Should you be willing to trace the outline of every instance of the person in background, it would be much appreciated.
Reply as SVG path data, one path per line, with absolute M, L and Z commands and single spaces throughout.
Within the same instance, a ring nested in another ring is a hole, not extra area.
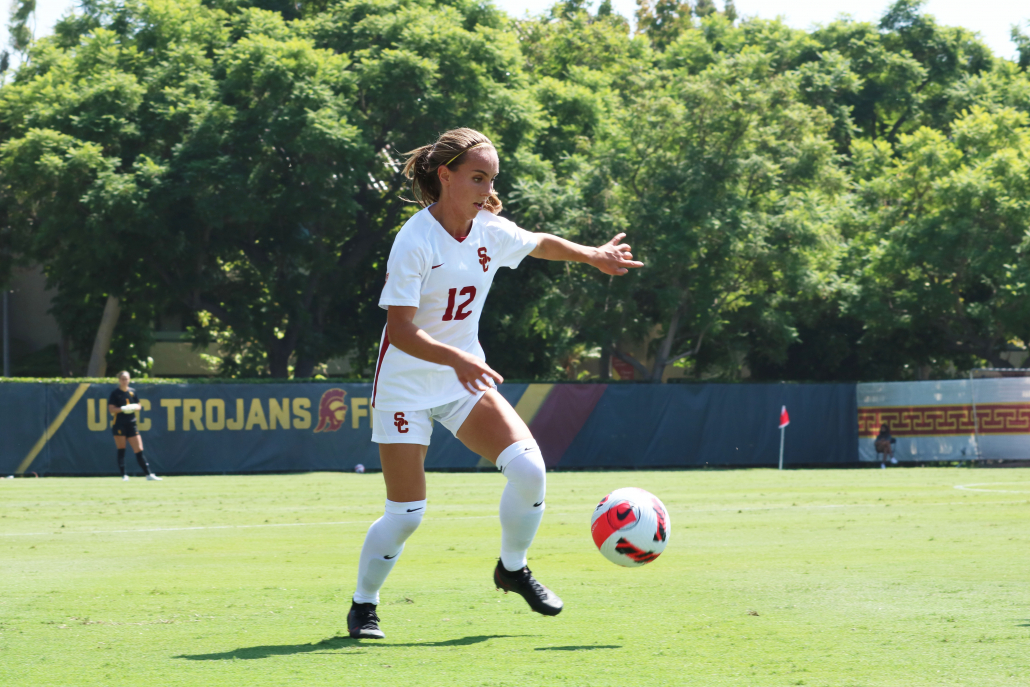
M 894 447 L 896 443 L 896 439 L 891 436 L 889 425 L 883 422 L 879 433 L 874 441 L 874 447 L 878 456 L 882 456 L 881 461 L 881 469 L 885 469 L 886 465 L 888 461 L 895 466 L 898 462 L 894 454 Z
M 139 399 L 134 389 L 129 386 L 131 380 L 128 371 L 121 371 L 118 376 L 119 387 L 112 392 L 109 398 L 109 412 L 114 416 L 113 433 L 117 451 L 118 466 L 123 480 L 128 481 L 128 476 L 125 469 L 125 452 L 127 443 L 132 447 L 138 463 L 149 481 L 160 481 L 161 478 L 152 473 L 144 457 L 142 437 L 138 433 L 136 414 L 141 408 Z

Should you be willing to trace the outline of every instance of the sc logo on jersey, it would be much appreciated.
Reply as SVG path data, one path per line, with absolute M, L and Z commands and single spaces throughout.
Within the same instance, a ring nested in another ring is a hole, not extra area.
M 408 422 L 404 416 L 404 412 L 399 411 L 394 414 L 394 424 L 397 428 L 398 433 L 408 433 L 409 429 L 407 428 Z
M 479 260 L 484 272 L 488 272 L 488 265 L 491 259 L 487 254 L 487 247 L 480 247 L 478 250 Z

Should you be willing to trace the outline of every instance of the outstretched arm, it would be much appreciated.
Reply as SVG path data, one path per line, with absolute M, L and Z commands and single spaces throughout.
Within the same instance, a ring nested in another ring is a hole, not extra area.
M 590 264 L 606 274 L 615 275 L 625 275 L 629 268 L 638 268 L 643 266 L 642 262 L 633 260 L 630 246 L 619 242 L 626 236 L 622 232 L 601 247 L 591 247 L 580 245 L 550 234 L 536 232 L 537 247 L 529 254 L 533 257 L 548 260 L 578 262 Z

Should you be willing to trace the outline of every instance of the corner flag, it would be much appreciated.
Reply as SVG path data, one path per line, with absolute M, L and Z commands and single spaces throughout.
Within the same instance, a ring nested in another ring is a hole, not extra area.
M 785 405 L 780 408 L 781 410 L 779 424 L 779 428 L 781 432 L 781 436 L 779 458 L 779 470 L 783 470 L 784 452 L 785 429 L 790 423 L 789 415 Z

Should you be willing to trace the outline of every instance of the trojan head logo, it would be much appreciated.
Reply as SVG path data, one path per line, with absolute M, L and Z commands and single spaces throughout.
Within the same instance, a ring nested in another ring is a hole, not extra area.
M 332 431 L 334 432 L 340 429 L 346 417 L 347 407 L 345 400 L 346 392 L 342 389 L 334 388 L 328 390 L 322 395 L 319 406 L 319 419 L 318 424 L 314 432 Z
M 484 272 L 488 272 L 488 265 L 491 259 L 487 254 L 487 247 L 480 247 L 478 250 L 479 260 Z

